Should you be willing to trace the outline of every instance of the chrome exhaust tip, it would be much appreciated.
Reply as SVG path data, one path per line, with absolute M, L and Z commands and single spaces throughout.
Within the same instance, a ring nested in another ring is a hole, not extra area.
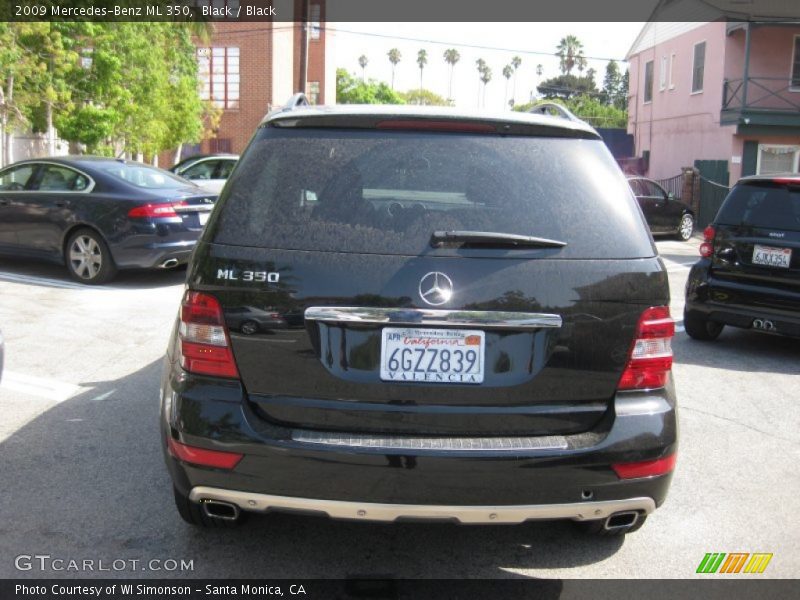
M 630 528 L 636 524 L 640 516 L 638 511 L 623 511 L 614 513 L 607 518 L 604 523 L 604 529 L 611 531 Z
M 166 269 L 170 269 L 175 267 L 178 266 L 178 260 L 174 258 L 171 258 L 166 260 L 158 266 L 160 267 L 158 268 Z
M 240 515 L 240 510 L 238 506 L 234 504 L 211 499 L 207 499 L 200 502 L 207 517 L 230 521 L 234 521 L 238 519 Z

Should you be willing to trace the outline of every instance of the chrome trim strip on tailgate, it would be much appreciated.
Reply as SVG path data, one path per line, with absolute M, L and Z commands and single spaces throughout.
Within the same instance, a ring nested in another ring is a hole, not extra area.
M 559 328 L 563 325 L 561 317 L 555 314 L 519 312 L 454 310 L 366 307 L 337 307 L 316 306 L 305 309 L 305 319 L 309 320 L 387 325 L 460 326 L 466 327 L 530 329 Z
M 564 436 L 486 437 L 456 437 L 386 436 L 300 430 L 292 430 L 292 441 L 329 446 L 389 450 L 483 451 L 511 451 L 515 452 L 530 450 L 559 450 L 568 448 L 567 440 Z
M 537 519 L 570 519 L 580 521 L 606 518 L 619 511 L 640 511 L 648 515 L 656 509 L 653 498 L 641 497 L 617 500 L 538 505 L 467 506 L 392 504 L 327 500 L 279 496 L 199 486 L 192 489 L 189 496 L 194 503 L 210 500 L 233 503 L 243 510 L 257 511 L 280 510 L 301 511 L 323 513 L 333 518 L 391 522 L 401 518 L 443 520 L 454 520 L 465 524 L 516 523 Z

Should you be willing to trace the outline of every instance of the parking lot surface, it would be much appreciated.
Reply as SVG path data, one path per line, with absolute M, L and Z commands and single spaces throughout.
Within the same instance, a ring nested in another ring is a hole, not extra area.
M 0 577 L 122 576 L 127 577 L 324 577 L 373 576 L 460 578 L 471 577 L 604 577 L 691 578 L 706 552 L 766 552 L 774 555 L 762 577 L 796 577 L 800 572 L 800 475 L 800 424 L 797 393 L 800 382 L 800 341 L 729 329 L 714 343 L 693 342 L 682 330 L 683 289 L 689 267 L 697 259 L 698 238 L 686 243 L 660 240 L 657 244 L 670 274 L 673 316 L 679 320 L 674 346 L 681 435 L 678 464 L 668 500 L 638 532 L 621 539 L 595 539 L 583 535 L 568 523 L 532 523 L 520 526 L 471 527 L 442 524 L 375 525 L 287 515 L 259 516 L 240 529 L 201 531 L 184 524 L 175 511 L 158 438 L 158 394 L 161 360 L 182 293 L 185 270 L 121 274 L 112 285 L 96 289 L 69 282 L 60 266 L 0 259 L 0 326 L 6 341 L 6 362 L 0 394 Z M 93 570 L 17 570 L 19 555 L 45 555 L 66 560 L 94 560 Z M 167 560 L 191 561 L 191 568 L 166 571 Z M 121 570 L 98 571 L 99 562 L 126 566 Z

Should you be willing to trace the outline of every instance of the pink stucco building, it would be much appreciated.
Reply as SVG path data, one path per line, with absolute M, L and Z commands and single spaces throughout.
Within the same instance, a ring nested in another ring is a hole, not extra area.
M 666 179 L 679 173 L 683 167 L 698 165 L 720 183 L 729 184 L 745 174 L 800 171 L 800 24 L 717 20 L 709 22 L 650 22 L 645 26 L 628 53 L 630 79 L 628 130 L 634 137 L 637 156 L 644 158 L 647 176 Z

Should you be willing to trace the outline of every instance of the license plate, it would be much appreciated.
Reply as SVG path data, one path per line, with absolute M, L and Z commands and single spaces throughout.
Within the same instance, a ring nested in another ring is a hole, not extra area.
M 478 330 L 456 330 L 413 328 L 383 328 L 382 335 L 380 378 L 385 381 L 463 384 L 481 384 L 484 378 L 484 362 L 485 332 Z
M 791 249 L 787 248 L 777 248 L 755 244 L 752 259 L 753 264 L 762 265 L 773 267 L 785 268 L 789 269 L 791 257 Z
M 200 225 L 205 225 L 208 220 L 210 213 L 211 212 L 200 212 L 199 214 L 198 212 L 199 221 Z

